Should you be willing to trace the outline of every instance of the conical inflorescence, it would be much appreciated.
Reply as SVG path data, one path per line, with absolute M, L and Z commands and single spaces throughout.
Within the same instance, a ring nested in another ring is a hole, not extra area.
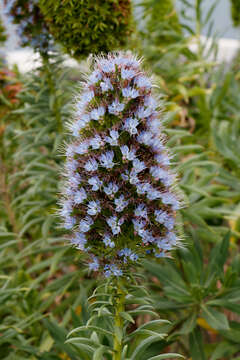
M 152 85 L 150 80 L 142 70 L 140 62 L 134 56 L 123 53 L 118 53 L 95 59 L 94 70 L 83 85 L 83 89 L 75 106 L 75 118 L 71 125 L 71 130 L 74 140 L 66 149 L 67 159 L 65 169 L 66 180 L 62 198 L 61 214 L 65 228 L 72 231 L 71 243 L 81 250 L 88 253 L 90 257 L 89 267 L 93 270 L 104 271 L 105 275 L 122 275 L 125 269 L 142 257 L 149 256 L 163 257 L 179 243 L 175 230 L 176 212 L 181 206 L 175 190 L 176 176 L 170 169 L 170 158 L 164 143 L 160 116 L 156 101 L 152 95 Z

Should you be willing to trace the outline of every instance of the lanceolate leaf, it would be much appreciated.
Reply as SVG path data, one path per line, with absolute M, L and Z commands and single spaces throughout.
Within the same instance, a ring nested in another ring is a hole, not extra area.
M 229 328 L 229 326 L 227 318 L 224 314 L 216 310 L 212 307 L 210 306 L 202 305 L 202 309 L 203 311 L 202 313 L 204 318 L 207 322 L 213 329 L 220 330 L 228 330 Z

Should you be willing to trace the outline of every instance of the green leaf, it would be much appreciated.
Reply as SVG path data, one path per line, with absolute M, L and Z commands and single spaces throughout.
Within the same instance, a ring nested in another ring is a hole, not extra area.
M 68 333 L 67 337 L 71 336 L 73 333 L 83 331 L 93 330 L 97 332 L 99 332 L 105 335 L 113 336 L 114 334 L 111 332 L 102 328 L 95 326 L 81 326 L 79 327 L 78 327 L 72 330 Z
M 208 271 L 210 276 L 214 271 L 218 273 L 219 274 L 223 273 L 224 269 L 224 265 L 226 261 L 228 256 L 229 242 L 230 237 L 231 233 L 229 231 L 224 237 L 221 242 L 215 245 L 210 255 L 210 263 L 208 267 Z
M 165 353 L 167 354 L 158 355 L 147 359 L 150 360 L 159 360 L 164 359 L 162 360 L 172 359 L 172 358 L 174 359 L 179 358 L 184 359 L 185 357 L 179 354 L 173 353 Z
M 188 334 L 192 332 L 196 325 L 197 315 L 197 313 L 195 312 L 193 312 L 184 323 L 179 332 L 181 334 Z
M 190 352 L 192 359 L 193 360 L 206 360 L 205 352 L 204 351 L 203 342 L 200 330 L 201 329 L 197 328 L 190 334 L 189 338 Z
M 93 360 L 101 360 L 103 359 L 103 355 L 106 350 L 106 347 L 102 345 L 96 350 L 95 351 L 93 355 Z
M 203 311 L 202 310 L 202 315 L 203 317 L 212 328 L 218 330 L 228 330 L 229 328 L 229 324 L 226 316 L 222 313 L 209 306 L 203 305 L 201 307 Z
M 120 316 L 124 319 L 132 323 L 135 323 L 135 321 L 129 313 L 125 312 L 120 312 Z
M 159 341 L 162 339 L 160 335 L 156 335 L 154 336 L 150 336 L 140 342 L 137 346 L 133 352 L 131 356 L 131 360 L 141 360 L 141 357 L 149 346 L 155 342 Z
M 240 345 L 235 345 L 224 341 L 220 343 L 219 343 L 212 354 L 210 360 L 217 360 L 222 359 L 227 357 L 228 358 L 233 355 L 240 350 Z

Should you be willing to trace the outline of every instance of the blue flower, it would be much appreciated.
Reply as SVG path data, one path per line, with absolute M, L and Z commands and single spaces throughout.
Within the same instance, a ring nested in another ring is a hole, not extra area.
M 72 133 L 73 136 L 78 137 L 79 135 L 79 133 L 82 128 L 81 124 L 83 123 L 81 121 L 77 121 L 77 122 L 72 123 L 70 127 L 70 129 Z
M 116 277 L 121 276 L 123 275 L 123 273 L 121 269 L 120 269 L 114 264 L 115 265 L 105 265 L 104 269 L 104 273 L 106 277 L 110 277 L 111 275 L 118 276 Z
M 74 147 L 72 143 L 70 146 L 69 144 L 66 150 L 66 156 L 69 157 L 73 157 L 74 155 Z
M 112 104 L 108 106 L 108 110 L 110 114 L 118 115 L 118 114 L 124 110 L 125 105 L 123 103 L 119 103 L 119 102 L 116 98 L 116 100 L 112 102 Z
M 137 173 L 133 170 L 132 169 L 129 175 L 129 180 L 130 184 L 135 185 L 138 183 L 139 183 L 139 178 L 138 180 Z
M 128 170 L 125 170 L 125 171 L 121 176 L 124 181 L 129 181 L 131 185 L 132 184 L 134 184 L 135 185 L 139 183 L 139 180 L 137 176 L 137 173 L 132 170 L 131 170 L 130 174 Z
M 107 185 L 109 186 L 104 187 L 104 192 L 109 196 L 111 196 L 115 194 L 119 189 L 119 187 L 115 184 L 111 182 Z
M 127 58 L 123 57 L 117 57 L 113 60 L 114 62 L 117 66 L 125 66 L 127 62 Z
M 122 68 L 121 71 L 121 75 L 122 79 L 124 79 L 131 80 L 136 74 L 135 70 L 131 69 L 127 70 L 129 69 L 126 69 Z
M 104 81 L 101 82 L 100 85 L 103 92 L 105 92 L 109 90 L 113 90 L 113 87 L 109 78 L 105 78 Z
M 87 171 L 92 172 L 97 170 L 98 168 L 98 164 L 96 160 L 95 159 L 91 159 L 89 160 L 88 160 L 84 166 L 84 169 Z
M 155 214 L 156 221 L 162 224 L 163 224 L 165 220 L 168 215 L 165 211 L 161 210 L 155 210 L 154 214 Z
M 106 234 L 105 233 L 103 240 L 104 243 L 106 247 L 114 248 L 115 246 L 114 240 L 113 242 L 110 236 L 111 235 Z
M 131 254 L 131 250 L 129 248 L 125 248 L 121 250 L 118 252 L 118 255 L 121 257 L 125 256 L 123 257 L 129 257 Z
M 130 98 L 135 98 L 139 96 L 139 94 L 138 90 L 135 89 L 130 87 L 126 87 L 128 88 L 123 88 L 122 91 L 123 97 Z
M 154 178 L 155 180 L 159 180 L 159 179 L 163 182 L 165 186 L 170 186 L 173 182 L 173 175 L 171 174 L 167 171 L 163 169 L 158 166 L 152 166 L 150 169 L 150 173 Z
M 69 180 L 69 184 L 67 184 L 68 187 L 68 185 L 74 189 L 78 188 L 78 187 L 82 180 L 80 175 L 78 174 L 80 173 L 73 173 L 70 178 Z
M 114 72 L 115 70 L 115 66 L 114 62 L 107 60 L 102 60 L 100 63 L 101 68 L 103 72 L 107 73 Z
M 173 246 L 176 246 L 178 241 L 176 234 L 172 232 L 168 231 L 166 235 L 166 239 L 169 243 L 170 244 Z
M 62 203 L 62 207 L 60 211 L 60 215 L 65 218 L 70 217 L 71 214 L 73 210 L 73 204 L 72 200 L 66 200 Z
M 114 63 L 119 66 L 125 66 L 137 68 L 139 67 L 140 63 L 137 59 L 126 57 L 125 57 L 119 56 L 121 57 L 117 57 L 114 59 Z
M 119 212 L 123 211 L 126 206 L 128 205 L 129 201 L 127 200 L 125 200 L 124 195 L 121 195 L 119 198 L 114 200 L 115 206 L 116 204 L 116 209 L 114 209 L 118 212 Z
M 168 251 L 172 249 L 172 245 L 168 243 L 169 242 L 165 239 L 160 239 L 162 240 L 158 240 L 157 244 L 158 248 L 163 250 Z
M 119 135 L 118 131 L 114 130 L 110 130 L 110 137 L 108 136 L 106 136 L 105 140 L 112 146 L 116 146 L 118 145 L 118 141 Z
M 87 218 L 81 220 L 79 224 L 79 228 L 80 232 L 85 233 L 89 231 L 93 222 L 92 218 L 88 216 L 89 217 L 85 217 Z
M 148 219 L 147 210 L 146 206 L 143 204 L 139 204 L 136 209 L 135 208 L 134 214 L 136 217 L 140 217 L 143 218 Z
M 146 169 L 146 166 L 144 162 L 139 160 L 140 159 L 134 159 L 132 165 L 133 163 L 133 170 L 135 173 L 139 173 Z
M 90 121 L 90 116 L 87 114 L 81 115 L 81 118 L 79 119 L 70 126 L 73 136 L 78 137 L 79 137 L 79 134 L 80 130 L 84 128 Z
M 125 145 L 120 147 L 122 154 L 123 158 L 123 162 L 124 160 L 128 160 L 131 161 L 135 159 L 136 157 L 135 152 L 136 154 L 136 149 L 134 149 L 130 150 L 127 145 Z
M 175 223 L 175 219 L 171 216 L 165 211 L 161 210 L 155 210 L 155 213 L 154 211 L 156 221 L 162 224 L 168 229 L 170 230 L 173 229 Z
M 137 139 L 139 143 L 143 143 L 144 145 L 151 146 L 153 137 L 153 134 L 151 132 L 145 131 L 143 132 L 142 132 L 138 135 Z
M 99 159 L 102 166 L 108 169 L 113 168 L 115 164 L 113 163 L 114 153 L 113 151 L 110 151 L 106 152 L 107 153 L 101 155 Z
M 87 239 L 85 234 L 83 233 L 79 233 L 78 231 L 75 235 L 75 237 L 70 240 L 72 244 L 76 246 L 77 248 L 78 249 L 83 251 L 85 250 L 85 246 L 87 242 Z
M 161 124 L 158 118 L 156 117 L 150 116 L 152 117 L 148 119 L 147 126 L 150 131 L 158 137 L 160 137 L 161 133 Z
M 180 204 L 177 198 L 176 199 L 176 195 L 169 192 L 164 192 L 166 193 L 162 193 L 161 198 L 161 199 L 163 203 L 164 204 L 171 205 L 171 206 L 173 210 L 177 210 L 180 209 Z
M 164 166 L 169 166 L 170 164 L 170 158 L 167 154 L 161 153 L 162 154 L 158 154 L 154 156 L 155 160 L 160 164 Z
M 95 150 L 100 148 L 100 147 L 104 145 L 104 143 L 100 136 L 98 135 L 95 136 L 95 137 L 89 140 L 89 143 L 91 147 Z
M 99 262 L 97 258 L 95 257 L 91 260 L 93 261 L 89 263 L 89 269 L 93 271 L 97 271 L 99 268 Z
M 97 109 L 93 109 L 90 114 L 91 118 L 91 119 L 95 120 L 99 120 L 105 113 L 105 108 L 102 106 L 98 107 Z
M 141 107 L 137 110 L 136 114 L 139 119 L 143 119 L 149 117 L 152 113 L 152 109 L 148 107 L 148 108 L 145 109 L 144 107 Z
M 111 276 L 112 274 L 111 269 L 110 271 L 110 266 L 109 265 L 105 265 L 104 270 L 104 274 L 106 278 L 107 276 L 107 278 Z
M 151 88 L 151 83 L 149 79 L 147 77 L 143 76 L 138 76 L 140 77 L 135 78 L 134 83 L 140 88 L 144 88 L 148 89 Z
M 81 189 L 75 192 L 74 198 L 74 202 L 75 204 L 79 204 L 83 202 L 87 197 L 87 194 L 84 188 L 81 188 Z
M 93 201 L 95 200 L 88 202 L 88 208 L 87 213 L 90 215 L 96 215 L 101 212 L 101 208 L 100 203 L 99 201 Z
M 144 221 L 140 220 L 133 219 L 132 221 L 134 226 L 134 229 L 137 234 L 141 236 L 141 234 L 145 231 L 144 228 L 146 224 Z
M 126 258 L 128 258 L 132 261 L 137 261 L 139 257 L 138 255 L 131 251 L 131 249 L 127 248 L 125 248 L 121 250 L 118 253 L 118 254 L 120 257 L 124 257 L 124 261 L 126 264 L 127 260 Z
M 76 219 L 74 217 L 68 216 L 70 217 L 66 217 L 64 225 L 64 228 L 69 230 L 73 228 L 76 223 Z
M 157 103 L 155 99 L 151 96 L 146 96 L 148 97 L 145 97 L 144 101 L 144 105 L 152 110 L 155 110 L 157 106 Z
M 73 174 L 76 169 L 77 171 L 78 165 L 79 165 L 77 160 L 68 159 L 65 165 L 67 171 L 70 176 L 72 175 L 72 172 Z
M 123 218 L 119 219 L 115 216 L 111 216 L 113 217 L 108 218 L 106 221 L 109 226 L 111 229 L 113 234 L 116 235 L 120 233 L 121 229 L 120 227 L 123 222 Z
M 92 184 L 92 190 L 94 191 L 98 191 L 102 185 L 103 182 L 100 180 L 99 179 L 97 176 L 95 176 L 90 178 L 89 177 L 88 182 L 91 186 Z
M 145 230 L 140 231 L 139 236 L 141 237 L 144 244 L 151 243 L 152 243 L 156 240 L 155 239 L 152 234 L 153 233 L 148 230 L 144 229 Z
M 148 195 L 146 195 L 149 200 L 153 200 L 160 199 L 162 195 L 163 194 L 159 191 L 153 188 L 149 190 L 147 194 Z
M 94 71 L 93 71 L 91 75 L 89 77 L 89 84 L 94 84 L 101 80 L 102 79 L 102 75 L 100 71 L 96 70 Z
M 133 58 L 131 58 L 127 57 L 126 59 L 125 57 L 125 64 L 126 66 L 135 68 L 139 68 L 140 63 L 137 59 Z
M 156 253 L 158 252 L 154 251 L 155 253 L 155 257 L 158 258 L 162 258 L 166 256 L 164 252 Z
M 68 187 L 64 189 L 66 195 L 72 198 L 73 197 L 75 193 L 75 189 L 72 188 L 72 187 Z
M 94 98 L 94 91 L 90 90 L 92 91 L 89 91 L 83 92 L 81 100 L 84 102 L 88 103 L 89 102 Z
M 137 126 L 139 125 L 139 121 L 137 119 L 133 118 L 127 118 L 125 121 L 123 128 L 127 131 L 132 135 L 134 135 L 138 133 Z
M 75 146 L 75 151 L 76 153 L 81 155 L 87 153 L 89 146 L 89 145 L 87 141 L 83 141 L 83 142 Z
M 117 267 L 116 265 L 112 265 L 111 270 L 113 275 L 119 277 L 117 276 L 122 276 L 123 274 L 122 270 Z
M 152 189 L 151 185 L 148 183 L 138 183 L 137 185 L 136 183 L 137 193 L 142 195 L 148 192 L 149 191 L 153 190 Z
M 156 152 L 160 152 L 164 151 L 164 147 L 160 139 L 158 138 L 153 138 L 151 142 L 151 145 L 152 149 Z

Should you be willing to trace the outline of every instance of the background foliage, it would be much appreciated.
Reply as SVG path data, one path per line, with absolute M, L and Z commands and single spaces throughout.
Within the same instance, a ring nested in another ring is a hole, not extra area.
M 51 36 L 49 32 L 48 26 L 42 14 L 37 1 L 31 0 L 26 1 L 24 0 L 4 0 L 5 10 L 9 17 L 11 17 L 13 23 L 18 25 L 17 27 L 17 31 L 22 46 L 30 46 L 37 50 L 41 52 L 45 52 L 49 50 L 49 46 L 51 42 Z
M 240 14 L 239 16 L 240 10 L 240 4 L 239 0 L 231 0 L 232 8 L 232 16 L 233 22 L 235 26 L 239 26 L 240 24 Z
M 67 0 L 63 2 L 57 2 L 53 0 L 40 0 L 39 5 L 52 34 L 55 39 L 62 44 L 66 51 L 72 55 L 78 57 L 85 57 L 91 53 L 107 52 L 125 45 L 126 41 L 130 34 L 132 29 L 132 23 L 131 4 L 130 0 L 109 0 L 99 1 L 91 0 L 85 1 L 71 0 Z
M 145 66 L 153 72 L 165 102 L 165 121 L 169 138 L 168 144 L 172 149 L 187 205 L 181 212 L 179 219 L 183 225 L 185 247 L 174 254 L 172 259 L 144 263 L 144 270 L 140 269 L 136 284 L 122 284 L 122 290 L 128 293 L 126 312 L 122 316 L 124 327 L 123 337 L 126 345 L 122 359 L 161 359 L 164 353 L 179 353 L 193 360 L 239 359 L 240 315 L 240 262 L 239 251 L 240 229 L 240 161 L 239 157 L 240 111 L 239 99 L 240 85 L 238 58 L 231 64 L 219 64 L 215 57 L 217 48 L 215 40 L 208 46 L 201 41 L 200 34 L 205 25 L 211 34 L 211 20 L 214 13 L 214 5 L 204 17 L 202 10 L 205 1 L 196 0 L 195 4 L 182 0 L 181 12 L 175 12 L 173 1 L 157 12 L 160 1 L 146 0 L 135 5 L 136 23 L 134 49 L 146 57 Z M 0 186 L 1 190 L 0 223 L 0 318 L 0 358 L 7 360 L 32 359 L 50 360 L 71 359 L 111 359 L 111 333 L 113 325 L 110 320 L 118 294 L 101 283 L 87 304 L 87 299 L 97 284 L 96 279 L 88 274 L 81 253 L 70 248 L 58 223 L 56 212 L 62 162 L 61 147 L 67 137 L 64 127 L 71 115 L 71 102 L 82 76 L 80 69 L 68 69 L 59 53 L 45 51 L 42 55 L 42 66 L 28 74 L 20 74 L 14 69 L 8 69 L 2 60 L 0 71 Z M 69 48 L 73 54 L 77 49 L 68 42 Z M 85 53 L 93 50 L 87 43 Z M 195 42 L 196 50 L 189 45 Z M 84 61 L 80 67 L 87 68 Z M 191 21 L 187 18 L 190 11 Z

